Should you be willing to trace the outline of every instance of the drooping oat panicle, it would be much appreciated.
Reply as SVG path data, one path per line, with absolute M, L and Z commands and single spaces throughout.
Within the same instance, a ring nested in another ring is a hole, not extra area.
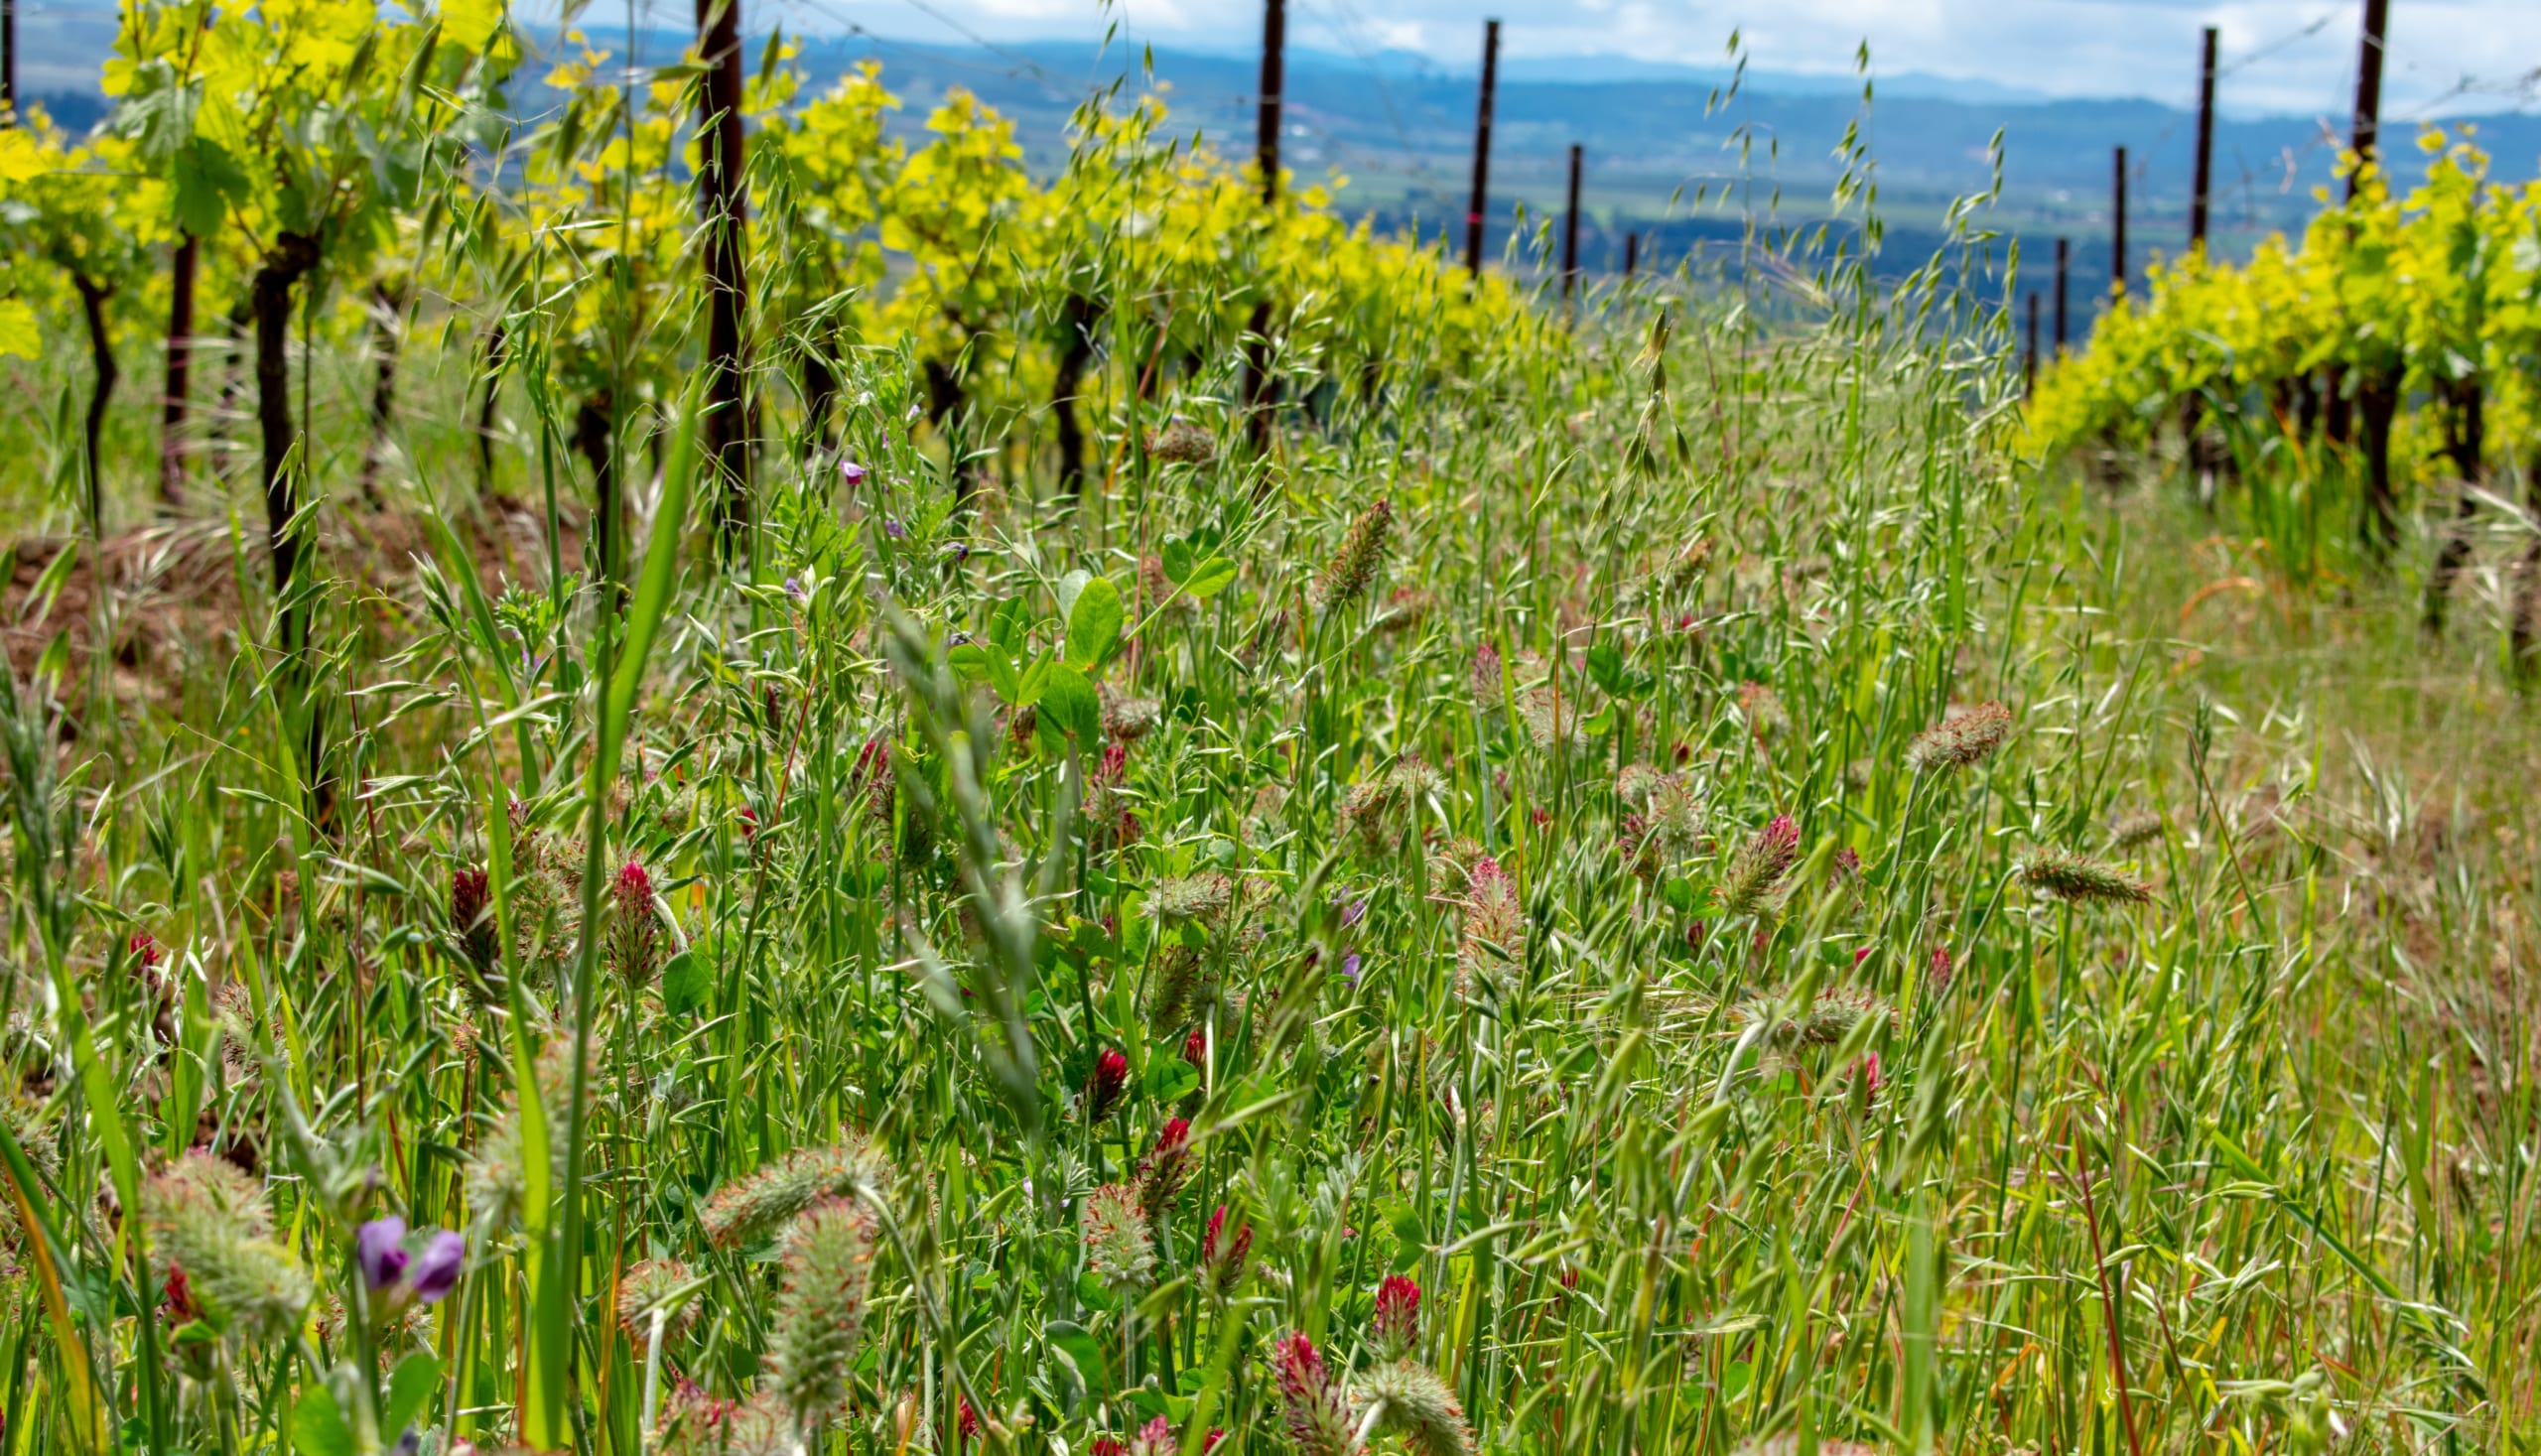
M 1172 1208 L 1190 1171 L 1193 1153 L 1187 1121 L 1178 1117 L 1166 1122 L 1150 1153 L 1140 1164 L 1137 1181 L 1142 1213 L 1151 1226 L 1159 1223 Z
M 1362 596 L 1383 566 L 1389 542 L 1393 511 L 1390 500 L 1382 497 L 1356 517 L 1316 585 L 1316 600 L 1329 608 L 1345 605 Z
M 1372 1342 L 1381 1359 L 1391 1361 L 1408 1357 L 1417 1341 L 1420 1291 L 1415 1281 L 1403 1274 L 1391 1274 L 1382 1281 L 1376 1295 L 1371 1325 Z
M 654 889 L 650 875 L 637 861 L 630 860 L 613 876 L 610 887 L 611 909 L 607 955 L 611 968 L 629 990 L 649 986 L 658 970 L 660 926 L 654 903 Z
M 1473 1438 L 1458 1401 L 1442 1380 L 1432 1371 L 1408 1359 L 1380 1365 L 1361 1380 L 1356 1394 L 1360 1412 L 1376 1412 L 1376 1431 L 1400 1435 L 1417 1456 L 1473 1456 Z
M 231 1164 L 205 1153 L 190 1152 L 143 1185 L 143 1210 L 158 1250 L 173 1269 L 182 1269 L 190 1301 L 218 1320 L 261 1334 L 279 1334 L 297 1325 L 313 1294 L 311 1279 L 297 1260 L 271 1239 L 271 1219 L 261 1187 Z
M 2009 737 L 2013 725 L 2012 713 L 2003 703 L 1990 701 L 1948 718 L 1915 737 L 1905 752 L 1906 767 L 1921 775 L 1970 768 L 1988 757 Z
M 2017 878 L 2037 891 L 2073 903 L 2145 903 L 2153 897 L 2150 885 L 2098 861 L 2063 851 L 2047 850 L 2038 853 L 2017 870 Z
M 850 1375 L 869 1301 L 876 1237 L 873 1215 L 847 1198 L 829 1197 L 810 1207 L 787 1228 L 782 1245 L 784 1283 L 770 1326 L 767 1358 L 772 1386 L 797 1430 L 810 1431 L 846 1404 Z
M 1745 846 L 1730 866 L 1720 885 L 1720 897 L 1725 915 L 1740 915 L 1760 910 L 1798 860 L 1802 833 L 1791 815 L 1777 816 Z
M 1342 1390 L 1309 1337 L 1301 1332 L 1293 1332 L 1274 1341 L 1271 1356 L 1280 1399 L 1283 1425 L 1299 1456 L 1344 1456 L 1355 1437 L 1355 1426 Z
M 861 1134 L 850 1133 L 836 1143 L 795 1149 L 777 1161 L 718 1189 L 701 1210 L 700 1220 L 711 1243 L 728 1250 L 753 1245 L 802 1212 L 832 1198 L 852 1198 L 876 1208 L 888 1202 L 893 1172 L 882 1152 Z
M 1231 1295 L 1244 1279 L 1254 1233 L 1249 1223 L 1242 1223 L 1231 1237 L 1225 1233 L 1228 1208 L 1220 1204 L 1210 1216 L 1202 1243 L 1200 1264 L 1208 1272 L 1215 1291 L 1221 1296 Z
M 1457 966 L 1459 988 L 1469 993 L 1474 986 L 1487 982 L 1505 993 L 1514 987 L 1524 965 L 1527 946 L 1526 914 L 1516 881 L 1494 858 L 1484 857 L 1473 864 L 1461 906 L 1462 918 Z
M 1152 1240 L 1137 1187 L 1114 1182 L 1099 1187 L 1086 1197 L 1080 1208 L 1080 1233 L 1087 1270 L 1116 1293 L 1125 1294 L 1142 1289 L 1152 1280 L 1155 1257 Z

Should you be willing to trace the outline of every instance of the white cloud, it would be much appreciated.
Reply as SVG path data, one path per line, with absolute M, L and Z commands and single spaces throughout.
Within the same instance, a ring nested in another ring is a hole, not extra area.
M 1876 73 L 1920 72 L 2069 96 L 2139 96 L 2183 105 L 2193 100 L 2199 28 L 2219 25 L 2225 74 L 2218 95 L 2230 111 L 2342 114 L 2351 103 L 2360 5 L 2354 0 L 1289 0 L 1291 44 L 1340 51 L 1408 50 L 1460 70 L 1477 65 L 1482 18 L 1503 16 L 1505 58 L 1609 57 L 1707 66 L 1720 64 L 1728 36 L 1738 31 L 1755 69 L 1842 74 L 1850 70 L 1856 45 L 1868 41 Z M 959 42 L 961 29 L 995 40 L 1095 37 L 1116 21 L 1127 39 L 1237 51 L 1260 35 L 1259 0 L 746 0 L 809 30 L 856 24 L 882 35 Z M 2513 83 L 2541 60 L 2541 5 L 2527 0 L 2414 0 L 2393 8 L 2386 63 L 2386 110 L 2403 118 L 2471 81 L 2471 95 L 2499 108 L 2513 104 Z M 670 24 L 686 11 L 686 0 L 644 0 Z

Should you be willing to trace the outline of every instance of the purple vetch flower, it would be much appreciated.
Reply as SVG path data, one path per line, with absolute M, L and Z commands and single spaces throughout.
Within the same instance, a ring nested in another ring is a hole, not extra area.
M 406 1248 L 409 1229 L 403 1218 L 391 1215 L 365 1223 L 355 1233 L 356 1257 L 368 1291 L 390 1308 L 401 1307 L 410 1301 L 433 1304 L 448 1296 L 458 1285 L 466 1260 L 466 1240 L 458 1233 L 438 1229 L 425 1238 L 420 1255 Z
M 411 1265 L 409 1286 L 415 1298 L 426 1304 L 437 1303 L 454 1291 L 460 1279 L 466 1259 L 466 1241 L 459 1233 L 438 1229 L 427 1239 L 423 1250 Z
M 1355 988 L 1358 983 L 1361 965 L 1361 956 L 1354 951 L 1345 955 L 1340 971 L 1341 978 Z
M 851 459 L 841 459 L 839 472 L 845 484 L 852 488 L 861 485 L 868 477 L 869 472 L 866 466 Z
M 783 590 L 786 596 L 795 602 L 801 603 L 807 596 L 798 576 L 789 575 L 784 579 Z
M 1362 897 L 1351 902 L 1342 909 L 1341 923 L 1345 928 L 1358 924 L 1365 914 L 1368 906 L 1367 898 Z
M 884 524 L 886 535 L 893 539 L 906 539 L 908 533 L 906 527 L 895 518 L 886 518 Z
M 401 1217 L 391 1215 L 363 1224 L 356 1233 L 356 1257 L 368 1289 L 375 1293 L 396 1285 L 401 1281 L 411 1258 L 402 1246 L 407 1233 L 407 1225 Z

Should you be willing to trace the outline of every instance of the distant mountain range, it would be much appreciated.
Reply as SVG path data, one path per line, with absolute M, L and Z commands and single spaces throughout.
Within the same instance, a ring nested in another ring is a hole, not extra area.
M 1538 219 L 1559 208 L 1568 146 L 1585 147 L 1588 266 L 1618 264 L 1625 230 L 1648 233 L 1645 254 L 1663 260 L 1702 242 L 1742 237 L 1750 216 L 1791 227 L 1826 220 L 1839 141 L 1856 121 L 1873 160 L 1891 255 L 1919 257 L 1950 199 L 1984 190 L 1992 177 L 1988 146 L 2001 135 L 2003 197 L 1983 225 L 2021 237 L 2033 280 L 2054 235 L 2075 239 L 2077 300 L 2104 293 L 2112 147 L 2130 148 L 2130 238 L 2137 249 L 2175 250 L 2183 240 L 2195 126 L 2191 114 L 2153 100 L 2052 98 L 2011 86 L 1930 75 L 1880 76 L 1866 108 L 1859 76 L 1748 71 L 1734 97 L 1723 95 L 1729 72 L 1621 58 L 1504 59 L 1493 155 L 1495 249 L 1516 223 L 1518 203 Z M 1465 211 L 1477 80 L 1408 52 L 1354 55 L 1298 49 L 1289 54 L 1284 161 L 1304 180 L 1344 175 L 1343 208 L 1427 232 Z M 1054 42 L 955 47 L 860 34 L 804 37 L 801 62 L 816 92 L 846 67 L 873 59 L 905 104 L 895 126 L 916 139 L 929 109 L 955 85 L 1015 118 L 1032 165 L 1047 169 L 1064 156 L 1066 119 L 1086 96 L 1124 76 L 1136 93 L 1146 51 Z M 2237 252 L 2271 229 L 2299 227 L 2330 176 L 2345 116 L 2222 117 L 2216 130 L 2216 245 Z M 111 6 L 54 3 L 21 15 L 22 85 L 75 127 L 100 114 L 94 76 L 114 34 Z M 1179 122 L 1230 153 L 1250 152 L 1259 62 L 1247 47 L 1154 49 L 1154 76 Z M 2523 111 L 2474 118 L 2500 180 L 2519 181 L 2541 172 L 2541 113 Z M 676 58 L 687 37 L 654 30 L 636 35 L 636 59 L 658 65 Z M 622 48 L 624 35 L 586 23 L 595 44 Z M 544 104 L 534 85 L 514 98 L 525 112 Z M 2413 117 L 2390 125 L 2400 138 L 2413 132 Z

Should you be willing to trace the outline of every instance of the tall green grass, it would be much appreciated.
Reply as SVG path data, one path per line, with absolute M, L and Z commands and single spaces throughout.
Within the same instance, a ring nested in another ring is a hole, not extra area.
M 2268 574 L 2200 598 L 2199 523 L 2043 474 L 2005 454 L 2005 335 L 1971 276 L 1939 266 L 1886 291 L 1855 269 L 1787 281 L 1770 310 L 1677 281 L 1602 297 L 1568 344 L 1443 358 L 1436 331 L 1404 330 L 1395 387 L 1362 408 L 1289 408 L 1259 459 L 1230 411 L 1240 340 L 1219 338 L 1172 391 L 1106 390 L 1082 499 L 1053 490 L 1028 421 L 982 445 L 1003 463 L 968 508 L 898 342 L 847 351 L 834 449 L 773 404 L 753 538 L 719 563 L 683 406 L 637 498 L 623 596 L 601 584 L 550 437 L 505 461 L 565 570 L 487 571 L 453 384 L 409 407 L 401 508 L 334 507 L 319 676 L 338 706 L 329 763 L 301 766 L 242 546 L 238 662 L 180 654 L 136 684 L 103 653 L 52 652 L 9 695 L 8 1267 L 0 1311 L 9 1451 L 443 1449 L 1179 1451 L 1580 1452 L 2531 1449 L 2535 1363 L 2530 821 L 2508 770 L 2428 798 L 2446 743 L 2500 756 L 2520 744 L 2353 683 L 2408 659 Z M 446 1298 L 418 1275 L 427 1229 L 464 1235 L 466 1266 Z M 362 1233 L 392 1214 L 412 1230 L 392 1277 Z M 1986 702 L 2010 718 L 1938 746 L 1924 734 Z M 312 821 L 312 769 L 340 786 L 332 824 Z M 521 419 L 563 419 L 525 366 Z

